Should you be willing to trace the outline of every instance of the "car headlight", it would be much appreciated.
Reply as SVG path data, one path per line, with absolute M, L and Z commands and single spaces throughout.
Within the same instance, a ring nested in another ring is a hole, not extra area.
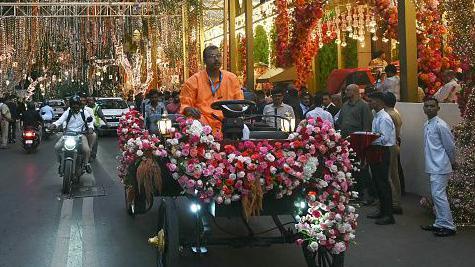
M 76 146 L 76 141 L 72 138 L 66 138 L 64 142 L 64 148 L 68 150 L 74 150 Z

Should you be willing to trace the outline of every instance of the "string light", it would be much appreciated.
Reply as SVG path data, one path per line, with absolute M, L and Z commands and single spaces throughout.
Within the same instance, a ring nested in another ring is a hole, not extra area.
M 475 66 L 475 31 L 473 27 L 473 22 L 475 18 L 475 0 L 472 0 L 472 3 L 466 0 L 443 0 L 444 9 L 445 9 L 447 13 L 446 18 L 448 27 L 450 27 L 450 37 L 448 40 L 450 45 L 453 49 L 453 53 L 466 64 L 473 66 Z

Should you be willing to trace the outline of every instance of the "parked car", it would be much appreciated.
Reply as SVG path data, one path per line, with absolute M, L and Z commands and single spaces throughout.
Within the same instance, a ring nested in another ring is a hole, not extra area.
M 107 128 L 105 123 L 101 119 L 101 125 L 98 130 L 98 135 L 102 135 L 107 132 L 115 132 L 118 127 L 120 117 L 125 113 L 129 111 L 129 108 L 126 102 L 121 98 L 98 98 L 96 102 L 101 106 L 104 115 L 107 121 Z
M 327 89 L 330 94 L 335 94 L 340 93 L 344 94 L 344 91 L 347 85 L 352 84 L 357 84 L 360 88 L 360 92 L 364 92 L 364 89 L 369 86 L 373 86 L 376 82 L 369 68 L 356 68 L 354 69 L 336 69 L 332 71 L 327 80 Z
M 54 113 L 54 117 L 53 120 L 55 120 L 59 119 L 66 110 L 67 109 L 64 100 L 58 99 L 54 99 L 56 100 L 50 100 L 48 101 L 48 105 L 53 108 Z

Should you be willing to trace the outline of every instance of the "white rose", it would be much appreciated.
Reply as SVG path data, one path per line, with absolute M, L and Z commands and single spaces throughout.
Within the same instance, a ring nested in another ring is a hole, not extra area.
M 204 157 L 206 158 L 204 159 L 211 159 L 212 157 L 211 153 L 205 153 Z
M 275 159 L 274 155 L 273 155 L 269 153 L 266 155 L 266 160 L 270 161 L 268 162 L 273 162 Z
M 274 174 L 277 172 L 277 169 L 273 166 L 270 167 L 270 171 L 273 175 Z
M 332 173 L 333 172 L 337 172 L 338 168 L 336 165 L 332 165 L 330 169 Z
M 143 154 L 144 154 L 142 150 L 137 150 L 136 154 L 138 154 L 136 155 L 140 157 L 143 156 Z
M 313 241 L 313 242 L 310 243 L 309 246 L 308 246 L 310 250 L 314 252 L 317 251 L 319 246 L 318 243 Z

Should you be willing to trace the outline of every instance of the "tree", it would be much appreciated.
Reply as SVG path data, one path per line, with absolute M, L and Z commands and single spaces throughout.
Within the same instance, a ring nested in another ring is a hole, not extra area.
M 269 43 L 267 33 L 262 25 L 258 25 L 255 30 L 254 43 L 254 59 L 256 63 L 261 62 L 267 64 L 269 64 Z

